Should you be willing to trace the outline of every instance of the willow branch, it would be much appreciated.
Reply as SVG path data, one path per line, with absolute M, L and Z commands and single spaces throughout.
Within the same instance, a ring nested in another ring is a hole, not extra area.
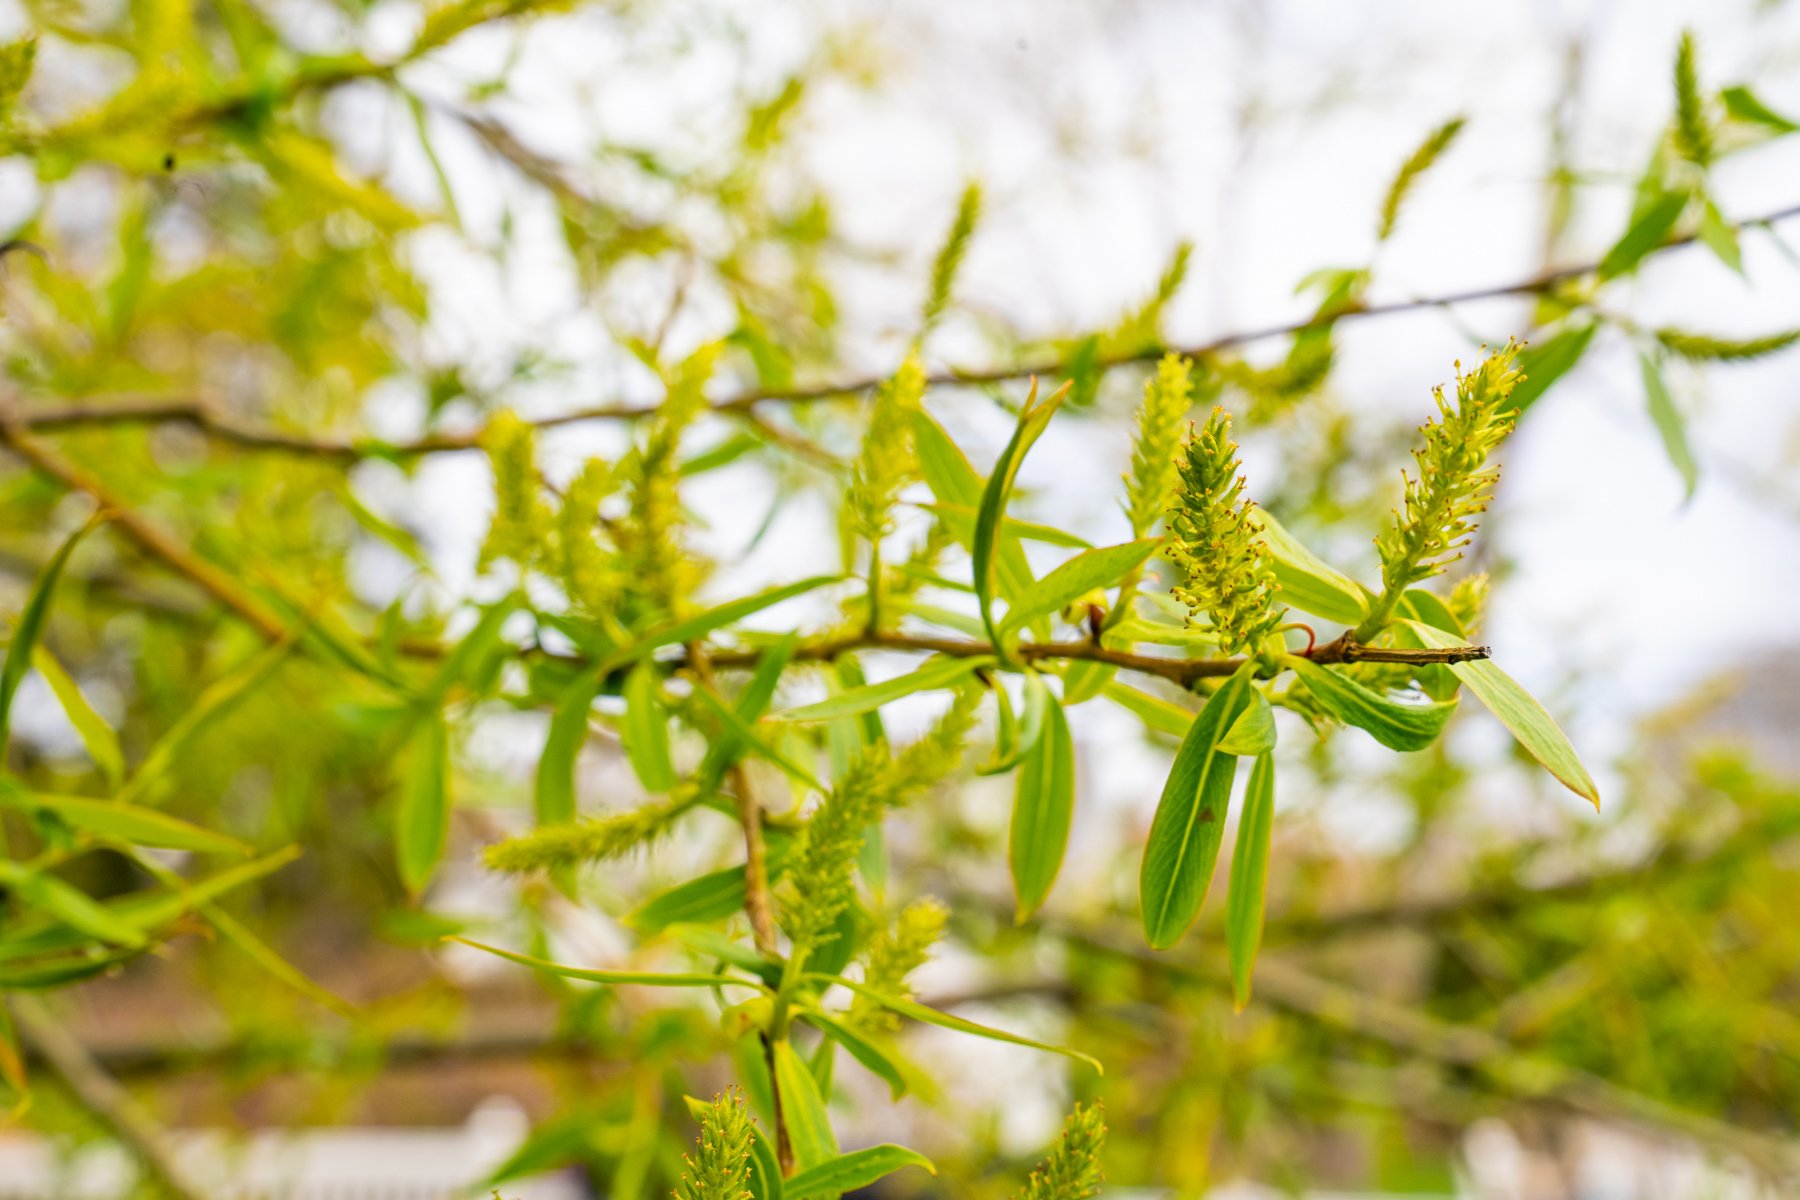
M 37 1059 L 46 1065 L 79 1104 L 128 1148 L 163 1191 L 179 1200 L 203 1200 L 203 1194 L 187 1181 L 169 1146 L 163 1130 L 137 1100 L 96 1062 L 84 1045 L 31 996 L 15 995 L 10 1004 L 20 1033 Z
M 762 809 L 756 798 L 743 757 L 737 756 L 730 767 L 735 800 L 745 844 L 745 911 L 749 918 L 755 945 L 759 952 L 772 959 L 778 956 L 772 896 L 766 861 L 766 849 L 762 826 Z M 688 661 L 699 684 L 725 703 L 718 691 L 710 659 L 702 643 L 694 642 L 687 646 Z
M 403 458 L 479 448 L 481 431 L 430 434 L 410 441 L 391 442 L 369 437 L 314 437 L 241 422 L 202 399 L 178 397 L 128 397 L 22 410 L 11 418 L 24 429 L 50 430 L 99 425 L 183 422 L 218 440 L 247 449 L 351 461 L 377 457 Z M 1542 294 L 1568 282 L 1594 275 L 1600 263 L 1592 261 L 1540 273 L 1514 282 L 1430 296 L 1359 305 L 1294 321 L 1231 332 L 1185 346 L 1156 343 L 1101 357 L 1087 366 L 1101 371 L 1152 362 L 1171 352 L 1198 359 L 1249 344 L 1346 323 L 1509 297 Z M 852 396 L 873 390 L 890 377 L 887 372 L 800 387 L 745 389 L 711 401 L 714 412 L 741 416 L 763 403 L 808 403 Z M 1071 363 L 1059 357 L 1006 366 L 940 369 L 926 377 L 930 387 L 983 385 L 1067 374 Z M 594 421 L 643 419 L 657 413 L 661 402 L 600 404 L 538 419 L 532 423 L 543 429 Z M 1800 205 L 1793 205 L 1731 224 L 1737 230 L 1770 225 L 1800 216 Z M 1650 253 L 1659 254 L 1695 243 L 1699 235 L 1684 233 Z

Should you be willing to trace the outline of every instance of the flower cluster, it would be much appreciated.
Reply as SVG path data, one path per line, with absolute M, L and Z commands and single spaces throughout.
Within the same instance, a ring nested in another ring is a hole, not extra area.
M 1230 435 L 1231 417 L 1217 407 L 1203 427 L 1189 438 L 1178 469 L 1179 485 L 1169 524 L 1174 540 L 1167 553 L 1182 571 L 1183 581 L 1173 592 L 1193 610 L 1207 612 L 1225 653 L 1237 653 L 1257 646 L 1278 627 L 1284 610 L 1277 606 L 1275 575 L 1267 548 L 1252 515 L 1254 503 L 1243 496 L 1237 448 Z

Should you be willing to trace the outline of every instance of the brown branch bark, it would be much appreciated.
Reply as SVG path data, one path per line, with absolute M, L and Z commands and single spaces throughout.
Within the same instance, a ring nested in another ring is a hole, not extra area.
M 308 455 L 347 462 L 369 457 L 406 457 L 477 449 L 481 432 L 431 434 L 411 441 L 389 442 L 367 437 L 318 437 L 292 433 L 238 421 L 201 398 L 150 396 L 21 409 L 11 419 L 23 429 L 50 430 L 107 424 L 184 422 L 217 439 L 246 449 Z M 1562 284 L 1595 274 L 1599 264 L 1593 261 L 1547 271 L 1514 282 L 1461 291 L 1357 306 L 1326 315 L 1231 332 L 1185 346 L 1157 344 L 1101 358 L 1091 365 L 1102 371 L 1154 361 L 1171 352 L 1199 359 L 1248 344 L 1338 324 L 1507 297 L 1542 294 Z M 713 401 L 715 412 L 743 416 L 763 403 L 805 403 L 849 396 L 872 390 L 889 378 L 885 372 L 801 387 L 745 389 Z M 1066 374 L 1070 364 L 1064 358 L 1047 358 L 1023 364 L 978 368 L 950 367 L 928 375 L 930 386 L 982 385 Z M 637 420 L 658 412 L 659 402 L 599 404 L 537 420 L 540 429 L 603 420 Z M 1800 216 L 1800 205 L 1792 205 L 1734 223 L 1733 229 L 1767 226 Z M 1697 242 L 1698 234 L 1686 234 L 1667 241 L 1654 255 Z M 816 446 L 802 451 L 818 459 Z

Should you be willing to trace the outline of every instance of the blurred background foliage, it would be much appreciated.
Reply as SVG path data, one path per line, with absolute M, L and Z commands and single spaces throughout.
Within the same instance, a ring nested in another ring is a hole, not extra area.
M 440 944 L 452 932 L 561 949 L 564 960 L 619 958 L 637 944 L 617 919 L 655 889 L 733 860 L 731 824 L 718 819 L 578 877 L 515 883 L 480 868 L 479 847 L 533 823 L 533 770 L 564 676 L 535 651 L 566 648 L 571 627 L 521 609 L 474 646 L 468 631 L 518 580 L 480 548 L 495 502 L 486 463 L 504 409 L 537 421 L 545 476 L 564 490 L 584 457 L 624 458 L 628 428 L 664 403 L 696 348 L 718 345 L 703 410 L 682 441 L 685 586 L 714 600 L 844 565 L 835 520 L 872 391 L 925 322 L 930 406 L 977 445 L 998 450 L 1030 369 L 1075 382 L 1055 470 L 1023 481 L 1048 522 L 1110 521 L 1131 410 L 1165 347 L 1196 352 L 1198 414 L 1218 400 L 1237 413 L 1270 512 L 1365 576 L 1414 424 L 1456 347 L 1529 336 L 1526 426 L 1582 399 L 1580 361 L 1612 343 L 1640 382 L 1667 479 L 1706 490 L 1704 413 L 1689 423 L 1667 385 L 1765 357 L 1785 390 L 1759 421 L 1792 437 L 1793 268 L 1777 223 L 1800 194 L 1742 206 L 1715 179 L 1793 131 L 1796 26 L 1780 3 L 1733 15 L 1735 36 L 1787 48 L 1755 78 L 1726 78 L 1704 53 L 1647 37 L 1632 66 L 1659 81 L 1628 173 L 1553 155 L 1524 205 L 1542 253 L 1512 258 L 1503 315 L 1429 302 L 1456 282 L 1383 290 L 1382 264 L 1441 153 L 1483 157 L 1480 128 L 1429 138 L 1382 204 L 1355 211 L 1368 261 L 1312 275 L 1271 336 L 1236 338 L 1176 310 L 1190 271 L 1224 248 L 1167 239 L 1110 317 L 1030 297 L 1056 288 L 1002 256 L 933 291 L 929 261 L 954 228 L 964 165 L 900 208 L 909 243 L 864 237 L 826 177 L 883 153 L 882 99 L 959 63 L 955 22 L 850 9 L 466 0 L 444 5 L 32 0 L 16 10 L 0 69 L 4 391 L 0 396 L 0 615 L 15 638 L 33 579 L 96 507 L 114 515 L 75 549 L 41 640 L 111 733 L 66 721 L 42 672 L 23 680 L 5 771 L 31 793 L 111 794 L 121 763 L 166 814 L 288 860 L 158 926 L 155 948 L 80 982 L 12 992 L 32 1097 L 17 1122 L 75 1144 L 131 1135 L 58 1067 L 53 1030 L 68 1032 L 164 1126 L 453 1125 L 496 1092 L 524 1104 L 534 1133 L 493 1182 L 569 1166 L 614 1198 L 668 1193 L 692 1135 L 682 1095 L 710 1095 L 735 1074 L 711 1003 L 543 982 Z M 1524 1196 L 1584 1195 L 1580 1130 L 1595 1124 L 1791 1183 L 1800 1085 L 1796 833 L 1791 654 L 1767 653 L 1739 680 L 1656 717 L 1616 703 L 1598 820 L 1512 757 L 1470 713 L 1432 750 L 1374 760 L 1363 743 L 1289 734 L 1256 999 L 1234 1015 L 1218 912 L 1173 953 L 1143 950 L 1131 880 L 1170 737 L 1075 711 L 1083 797 L 1062 890 L 1036 921 L 1016 926 L 1005 870 L 1007 798 L 987 779 L 934 789 L 893 824 L 884 904 L 935 894 L 951 908 L 950 939 L 918 985 L 932 1002 L 1066 1043 L 1107 1063 L 1103 1079 L 1013 1050 L 908 1036 L 937 1083 L 895 1109 L 866 1079 L 839 1079 L 846 1140 L 905 1140 L 932 1153 L 940 1174 L 892 1176 L 888 1194 L 1012 1193 L 1072 1097 L 1106 1102 L 1110 1180 L 1195 1195 L 1226 1180 L 1447 1193 L 1468 1177 L 1472 1133 L 1502 1127 L 1532 1159 Z M 7 855 L 98 900 L 168 894 L 223 867 L 195 854 L 91 842 L 9 805 Z M 441 868 L 417 895 L 393 853 L 410 727 L 394 679 L 448 705 L 455 812 Z M 1410 355 L 1409 391 L 1370 413 L 1337 369 L 1389 304 L 1438 322 Z M 1047 96 L 1033 185 L 990 195 L 972 245 L 1053 190 L 1057 164 L 1094 158 Z M 1673 280 L 1639 267 L 1680 254 L 1751 297 L 1730 328 L 1669 314 Z M 640 799 L 604 697 L 576 776 L 584 811 Z M 1547 697 L 1590 699 L 1597 660 L 1562 651 L 1557 629 L 1515 605 L 1501 631 L 1531 639 Z M 1353 153 L 1389 179 L 1449 107 Z M 1734 578 L 1713 574 L 1688 630 L 1744 623 Z M 1565 152 L 1569 124 L 1548 81 L 1542 114 L 1501 116 Z M 11 886 L 7 938 L 70 922 Z M 1471 554 L 1505 593 L 1515 548 L 1489 529 Z M 1589 445 L 1581 455 L 1602 486 L 1649 489 Z M 860 150 L 815 135 L 847 110 L 864 122 Z M 1242 3 L 1223 18 L 1280 40 L 1285 25 Z M 858 618 L 813 607 L 787 624 L 821 631 Z M 1760 501 L 1779 510 L 1793 477 L 1775 468 Z M 1483 240 L 1485 214 L 1452 216 L 1462 239 Z M 1022 223 L 1042 239 L 1061 199 Z M 1155 4 L 1113 18 L 1157 29 Z M 1345 838 L 1363 812 L 1383 834 Z

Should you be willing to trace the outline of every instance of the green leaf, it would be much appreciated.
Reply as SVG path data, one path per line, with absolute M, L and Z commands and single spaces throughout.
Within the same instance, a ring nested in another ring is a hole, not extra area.
M 983 493 L 982 480 L 964 455 L 938 423 L 922 410 L 914 410 L 913 415 L 915 447 L 923 477 L 938 501 L 951 508 L 965 510 L 971 514 L 967 525 L 950 522 L 951 531 L 960 538 L 966 537 L 965 546 L 973 548 L 975 523 Z M 1032 583 L 1033 577 L 1021 546 L 1014 537 L 1002 536 L 996 558 L 997 581 L 1002 595 L 1009 598 L 1021 595 Z
M 29 81 L 32 73 L 37 45 L 36 36 L 29 36 L 0 46 L 0 124 L 9 120 L 18 96 Z
M 801 784 L 816 790 L 825 790 L 822 784 L 811 771 L 772 745 L 739 713 L 708 688 L 695 689 L 693 694 L 725 727 L 726 735 L 733 739 L 734 746 L 772 763 Z
M 949 687 L 977 669 L 993 665 L 996 661 L 991 655 L 960 658 L 934 656 L 914 671 L 882 682 L 848 690 L 819 702 L 787 710 L 777 715 L 778 719 L 791 722 L 813 722 L 870 712 L 897 699 L 922 691 Z
M 1019 539 L 1057 545 L 1080 550 L 1092 549 L 1092 543 L 1072 533 L 1050 526 L 1008 517 L 1002 523 L 1002 532 Z M 914 506 L 941 517 L 955 532 L 959 541 L 972 542 L 977 511 L 974 507 L 928 502 Z
M 1368 616 L 1367 594 L 1355 582 L 1318 558 L 1263 508 L 1254 507 L 1249 510 L 1250 519 L 1259 526 L 1270 554 L 1281 598 L 1295 608 L 1346 626 L 1357 626 Z
M 1347 724 L 1363 729 L 1384 746 L 1397 751 L 1418 751 L 1433 743 L 1457 708 L 1455 703 L 1400 703 L 1369 688 L 1346 675 L 1297 656 L 1288 656 L 1284 661 L 1328 713 Z
M 994 760 L 976 767 L 977 775 L 994 775 L 1010 771 L 1038 746 L 1046 727 L 1048 710 L 1056 703 L 1055 698 L 1041 674 L 1028 668 L 1024 673 L 1025 712 L 1022 720 L 1014 720 L 1009 696 L 1005 689 L 997 686 L 993 691 L 999 710 L 999 727 Z
M 1113 682 L 1103 686 L 1102 694 L 1134 714 L 1150 729 L 1180 738 L 1188 734 L 1195 718 L 1194 712 L 1125 684 Z
M 1074 660 L 1066 664 L 1063 673 L 1064 686 L 1063 691 L 1065 705 L 1080 704 L 1103 693 L 1105 687 L 1114 679 L 1118 668 L 1114 664 L 1083 660 Z
M 428 883 L 444 851 L 449 822 L 449 734 L 444 714 L 434 711 L 423 717 L 411 738 L 395 820 L 396 855 L 401 880 L 410 894 L 418 895 Z
M 143 933 L 83 892 L 57 877 L 12 860 L 0 859 L 0 883 L 19 901 L 52 916 L 78 931 L 112 944 L 132 948 L 142 948 L 147 943 Z
M 799 641 L 798 634 L 790 634 L 765 648 L 750 680 L 740 692 L 734 704 L 734 711 L 747 728 L 762 718 L 772 700 L 781 675 L 791 660 Z M 744 744 L 729 727 L 719 736 L 714 738 L 696 776 L 701 792 L 716 790 L 725 772 L 744 752 Z
M 191 707 L 152 747 L 134 774 L 117 793 L 117 800 L 122 803 L 154 799 L 163 791 L 170 772 L 188 751 L 192 743 L 216 721 L 238 710 L 240 700 L 262 685 L 293 649 L 295 642 L 289 639 L 270 647 L 204 689 Z
M 791 598 L 844 579 L 843 575 L 819 575 L 760 592 L 748 597 L 726 603 L 691 618 L 652 630 L 607 658 L 602 675 L 635 662 L 663 646 L 697 640 L 716 630 Z
M 1266 753 L 1275 745 L 1276 729 L 1271 705 L 1261 691 L 1253 689 L 1253 697 L 1250 704 L 1230 727 L 1218 746 L 1221 752 L 1240 757 L 1252 757 Z
M 1705 199 L 1698 231 L 1700 239 L 1724 265 L 1741 276 L 1745 274 L 1737 231 L 1727 222 L 1711 199 Z
M 1274 807 L 1274 766 L 1272 754 L 1265 752 L 1256 757 L 1249 778 L 1230 870 L 1226 921 L 1229 956 L 1236 1010 L 1241 1011 L 1250 998 L 1252 974 L 1263 931 L 1269 854 Z
M 1489 659 L 1449 664 L 1451 670 L 1511 732 L 1525 750 L 1570 790 L 1590 801 L 1598 811 L 1600 800 L 1596 786 L 1569 741 L 1541 704 Z M 1417 621 L 1405 622 L 1428 647 L 1447 648 L 1467 645 L 1463 640 Z
M 1671 462 L 1683 479 L 1685 499 L 1691 499 L 1696 489 L 1698 478 L 1698 467 L 1688 438 L 1684 420 L 1668 389 L 1659 363 L 1651 355 L 1639 354 L 1649 413 Z
M 889 1084 L 892 1099 L 897 1101 L 907 1093 L 908 1086 L 905 1074 L 889 1053 L 872 1039 L 830 1014 L 814 1008 L 802 1010 L 801 1016 L 841 1045 L 856 1061 Z
M 10 710 L 19 686 L 32 662 L 57 584 L 76 546 L 86 534 L 101 522 L 97 514 L 62 543 L 36 580 L 12 635 L 4 661 L 0 666 L 0 753 L 4 752 L 7 740 Z M 30 60 L 27 54 L 26 70 Z
M 249 845 L 154 810 L 92 798 L 25 791 L 0 782 L 0 803 L 21 810 L 51 813 L 71 827 L 120 844 L 214 853 L 251 854 Z
M 1164 541 L 1159 537 L 1150 537 L 1127 543 L 1086 551 L 1073 557 L 1034 583 L 1008 611 L 1001 629 L 1002 636 L 1008 634 L 1037 617 L 1054 613 L 1092 591 L 1112 586 L 1147 559 Z
M 1068 390 L 1067 384 L 1041 403 L 1035 400 L 1036 385 L 1034 380 L 1031 394 L 1022 408 L 1013 435 L 999 457 L 982 493 L 971 548 L 975 589 L 984 626 L 997 652 L 1001 647 L 1001 638 L 992 616 L 996 568 L 995 557 L 999 528 L 1018 472 L 1027 453 L 1045 429 Z
M 1580 361 L 1598 329 L 1598 323 L 1589 321 L 1565 328 L 1546 340 L 1526 347 L 1519 355 L 1518 364 L 1524 376 L 1501 405 L 1502 412 L 1523 413 L 1557 381 Z
M 1603 258 L 1598 268 L 1598 275 L 1603 281 L 1631 272 L 1645 257 L 1665 244 L 1688 205 L 1690 197 L 1686 192 L 1664 193 L 1644 210 Z
M 1017 904 L 1017 920 L 1022 923 L 1038 909 L 1050 893 L 1065 856 L 1073 812 L 1075 783 L 1073 742 L 1062 706 L 1050 699 L 1045 726 L 1034 748 L 1026 755 L 1018 771 L 1010 831 L 1010 862 Z
M 780 1100 L 781 1115 L 787 1130 L 797 1165 L 803 1170 L 827 1163 L 838 1156 L 838 1148 L 823 1098 L 811 1071 L 785 1038 L 772 1042 L 774 1077 Z M 792 1182 L 792 1177 L 784 1183 L 784 1195 L 791 1194 Z
M 213 927 L 242 953 L 272 977 L 324 1007 L 346 1016 L 355 1016 L 354 1006 L 318 984 L 281 956 L 253 932 L 216 905 L 203 905 L 201 913 Z
M 1103 1071 L 1101 1063 L 1091 1056 L 1071 1049 L 1037 1041 L 963 1019 L 905 998 L 888 995 L 859 982 L 833 975 L 807 972 L 804 977 L 812 981 L 838 985 L 864 996 L 898 1015 L 925 1023 L 984 1038 L 1062 1055 L 1090 1065 L 1098 1073 Z
M 813 1200 L 818 1197 L 834 1200 L 841 1194 L 869 1186 L 888 1175 L 907 1166 L 918 1166 L 935 1175 L 937 1170 L 928 1158 L 912 1150 L 893 1144 L 882 1144 L 851 1152 L 798 1172 L 785 1181 L 784 1195 L 792 1200 Z
M 452 937 L 445 940 L 466 945 L 532 968 L 565 978 L 612 985 L 636 985 L 666 987 L 711 987 L 732 986 L 750 988 L 764 993 L 770 990 L 761 982 L 740 977 L 720 974 L 634 972 L 577 967 L 537 958 L 461 937 Z
M 111 789 L 118 786 L 124 774 L 123 755 L 116 732 L 91 706 L 75 681 L 48 650 L 40 643 L 32 650 L 32 664 L 50 686 L 65 714 L 83 742 L 91 758 Z
M 518 607 L 517 596 L 509 596 L 481 610 L 475 626 L 450 650 L 432 681 L 419 697 L 421 707 L 441 708 L 458 685 L 477 691 L 483 690 L 497 667 L 503 648 L 501 633 L 507 620 Z
M 752 1136 L 751 1179 L 750 1184 L 751 1200 L 785 1200 L 784 1180 L 779 1168 L 777 1157 L 760 1128 L 753 1128 Z
M 1179 748 L 1154 817 L 1139 875 L 1143 924 L 1150 947 L 1165 950 L 1177 943 L 1198 914 L 1211 881 L 1221 843 L 1237 758 L 1219 750 L 1219 744 L 1251 701 L 1253 664 L 1247 663 L 1209 698 Z
M 534 800 L 536 825 L 543 826 L 571 821 L 576 817 L 575 765 L 588 731 L 588 717 L 599 682 L 596 674 L 583 671 L 567 686 L 558 699 L 535 774 Z
M 744 867 L 738 866 L 709 873 L 670 888 L 649 898 L 624 918 L 624 922 L 646 935 L 657 933 L 672 925 L 685 923 L 700 924 L 721 920 L 743 910 L 746 889 Z M 777 841 L 770 830 L 765 867 L 772 885 L 782 875 L 791 843 L 785 839 Z
M 1746 86 L 1732 86 L 1721 91 L 1721 98 L 1728 114 L 1736 120 L 1763 126 L 1780 134 L 1792 133 L 1800 129 L 1800 124 L 1768 107 Z
M 646 659 L 638 662 L 628 674 L 622 691 L 626 706 L 622 734 L 625 751 L 640 782 L 651 793 L 666 794 L 675 788 L 677 780 L 671 754 L 667 711 L 661 700 L 660 673 L 650 661 Z

